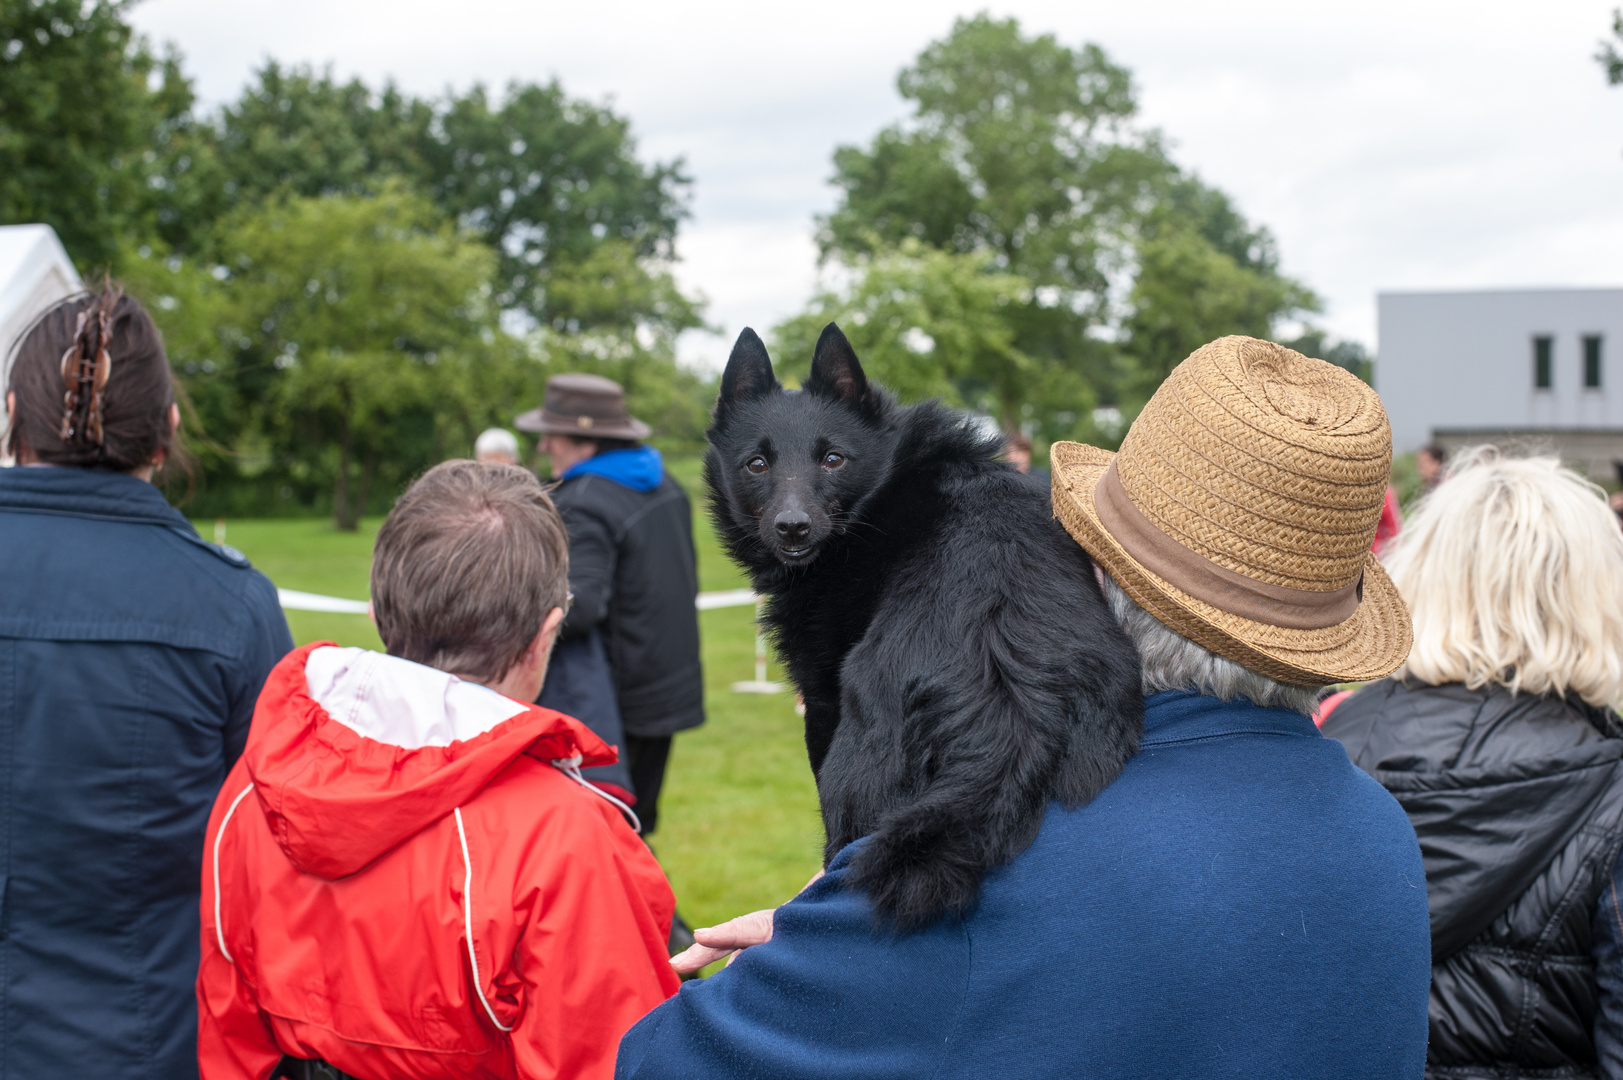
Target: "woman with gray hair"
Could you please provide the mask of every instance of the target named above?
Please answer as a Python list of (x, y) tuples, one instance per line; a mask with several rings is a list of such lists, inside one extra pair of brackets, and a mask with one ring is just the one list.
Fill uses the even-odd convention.
[(1550, 458), (1511, 459), (1487, 448), (1464, 453), (1407, 524), (1386, 564), (1413, 615), (1414, 645), (1403, 668), (1346, 699), (1324, 720), (1322, 731), (1343, 741), (1353, 761), (1385, 786), (1404, 805), (1419, 838), (1425, 863), (1433, 942), (1427, 1076), (1470, 1078), (1508, 1075), (1623, 1077), (1623, 873), (1616, 864), (1623, 839), (1623, 727), (1612, 707), (1623, 694), (1623, 538), (1600, 490)]

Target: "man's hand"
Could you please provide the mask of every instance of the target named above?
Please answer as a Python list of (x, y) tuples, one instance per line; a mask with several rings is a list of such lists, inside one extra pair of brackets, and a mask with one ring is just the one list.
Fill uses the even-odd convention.
[[(693, 931), (697, 943), (669, 960), (677, 974), (686, 975), (728, 956), (728, 965), (743, 949), (770, 941), (773, 931), (773, 915), (776, 909), (763, 909), (728, 921), (715, 927), (697, 929)], [(819, 869), (803, 888), (802, 892), (824, 876), (824, 871)]]
[(774, 909), (763, 909), (730, 920), (715, 927), (694, 929), (694, 935), (697, 943), (669, 960), (677, 974), (689, 974), (725, 957), (734, 956), (742, 949), (767, 942), (772, 938)]

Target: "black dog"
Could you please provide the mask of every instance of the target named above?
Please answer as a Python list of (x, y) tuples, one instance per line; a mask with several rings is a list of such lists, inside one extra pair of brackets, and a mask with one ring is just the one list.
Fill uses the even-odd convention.
[(782, 390), (760, 338), (748, 328), (739, 337), (724, 373), (705, 465), (713, 516), (728, 549), (767, 598), (765, 620), (806, 703), (806, 739), (826, 827), (825, 861), (850, 841), (871, 837), (853, 863), (854, 883), (872, 895), (879, 914), (904, 930), (972, 908), (982, 875), (1030, 846), (1050, 800), (1077, 807), (1113, 780), (1136, 747), (1143, 723), (1138, 657), (1103, 601), (1088, 557), (1053, 518), (1046, 490), (998, 459), (999, 442), (968, 427), (962, 416), (933, 403), (901, 408), (867, 379), (846, 337), (831, 323), (821, 335), (803, 393)]

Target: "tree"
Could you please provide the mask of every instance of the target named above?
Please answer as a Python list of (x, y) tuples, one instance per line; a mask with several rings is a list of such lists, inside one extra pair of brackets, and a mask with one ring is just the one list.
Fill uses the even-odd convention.
[(224, 244), (233, 254), (232, 272), (239, 374), (269, 379), (265, 418), (276, 451), (292, 458), (322, 462), (331, 472), (335, 521), (340, 529), (354, 529), (380, 476), (400, 482), (444, 455), (448, 426), (468, 417), (462, 405), (471, 369), (481, 364), (497, 341), (489, 288), (494, 262), (487, 248), (462, 238), (432, 204), (394, 183), (372, 196), (288, 197), (262, 209), (244, 211), (228, 223)]
[(984, 408), (995, 413), (1007, 429), (1019, 427), (1021, 406), (1032, 383), (1031, 360), (1017, 349), (1010, 314), (1030, 297), (1031, 285), (1025, 278), (995, 270), (988, 252), (960, 253), (938, 250), (910, 238), (897, 247), (859, 258), (848, 289), (821, 291), (806, 311), (775, 328), (780, 365), (789, 371), (809, 362), (818, 334), (828, 321), (839, 321), (870, 376), (908, 400), (940, 396), (953, 405)]
[[(1075, 429), (1076, 417), (1096, 400), (1129, 405), (1165, 368), (1165, 355), (1190, 333), (1268, 332), (1279, 319), (1313, 303), (1310, 292), (1279, 274), (1271, 237), (1247, 223), (1226, 198), (1172, 164), (1155, 133), (1132, 128), (1136, 105), (1130, 74), (1095, 45), (1067, 47), (1051, 35), (1025, 36), (1015, 19), (961, 18), (947, 37), (928, 46), (898, 78), (899, 91), (916, 106), (909, 120), (882, 130), (867, 149), (840, 147), (833, 160), (842, 202), (819, 226), (823, 257), (850, 263), (910, 239), (942, 251), (985, 254), (990, 269), (1021, 276), (1031, 288), (1003, 317), (1013, 330), (1013, 347), (1026, 359), (1022, 406), (1041, 405), (1037, 423), (1053, 434)], [(1178, 294), (1173, 250), (1195, 255), (1202, 265), (1225, 276), (1199, 293)], [(1120, 283), (1145, 277), (1142, 287), (1123, 296)], [(1139, 311), (1137, 325), (1122, 325), (1123, 310)]]
[(399, 177), (432, 199), (463, 228), (498, 253), (495, 302), (504, 310), (522, 312), (531, 323), (568, 333), (580, 325), (579, 314), (557, 296), (579, 294), (570, 283), (601, 268), (607, 248), (619, 274), (638, 279), (621, 290), (623, 299), (649, 300), (649, 305), (596, 312), (598, 323), (610, 318), (626, 328), (655, 322), (679, 331), (699, 324), (695, 301), (653, 303), (677, 298), (665, 264), (673, 257), (677, 226), (686, 213), (687, 178), (679, 161), (648, 166), (637, 159), (628, 121), (609, 108), (570, 98), (559, 84), (512, 84), (496, 104), (482, 85), (432, 102), (407, 96), (389, 83), (377, 93), (358, 80), (340, 83), (330, 73), (268, 62), (239, 100), (221, 111), (214, 147), (220, 169), (214, 198), (220, 210), (260, 201), (281, 190), (304, 196), (362, 193), (384, 177)]
[[(636, 261), (622, 262), (622, 272), (635, 273), (644, 260), (667, 261), (673, 256), (677, 226), (686, 213), (686, 190), (690, 183), (680, 160), (647, 166), (637, 160), (628, 121), (607, 108), (569, 97), (555, 80), (546, 85), (512, 83), (500, 103), (493, 106), (483, 85), (461, 96), (451, 96), (437, 107), (434, 122), (418, 132), (417, 150), (422, 162), (421, 183), (437, 202), (500, 253), (498, 300), (504, 308), (517, 308), (558, 329), (572, 314), (553, 302), (549, 287), (559, 275), (577, 274), (607, 244), (633, 252)], [(649, 309), (625, 309), (630, 317), (659, 319), (661, 314)]]
[(194, 95), (173, 54), (158, 60), (125, 20), (128, 3), (78, 0), (0, 0), (0, 223), (42, 222), (51, 225), (83, 270), (108, 267), (130, 238), (152, 234), (178, 159), (184, 156)]
[(1618, 49), (1618, 44), (1623, 42), (1623, 8), (1614, 9), (1612, 23), (1612, 40), (1602, 40), (1599, 44), (1599, 49), (1594, 58), (1606, 74), (1608, 84), (1613, 86), (1623, 84), (1623, 56)]
[(1150, 232), (1138, 246), (1138, 271), (1130, 296), (1132, 313), (1125, 319), (1123, 351), (1129, 362), (1125, 388), (1136, 405), (1148, 400), (1171, 369), (1205, 343), (1230, 333), (1270, 338), (1277, 317), (1317, 304), (1313, 296), (1291, 281), (1250, 269), (1195, 230), (1175, 225)]

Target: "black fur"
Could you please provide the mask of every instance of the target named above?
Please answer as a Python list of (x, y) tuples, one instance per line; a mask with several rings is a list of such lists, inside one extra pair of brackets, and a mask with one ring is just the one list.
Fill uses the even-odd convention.
[(1053, 518), (1046, 490), (998, 460), (999, 445), (935, 402), (902, 408), (867, 380), (845, 336), (831, 323), (818, 342), (804, 392), (783, 391), (760, 339), (748, 328), (739, 336), (722, 381), (706, 464), (712, 514), (728, 549), (767, 599), (765, 622), (806, 702), (806, 740), (826, 827), (825, 859), (858, 837), (872, 836), (853, 864), (854, 882), (873, 897), (879, 915), (904, 930), (972, 908), (982, 875), (1030, 846), (1049, 800), (1082, 805), (1114, 779), (1137, 745), (1143, 722), (1137, 652), (1107, 611), (1086, 554)]

